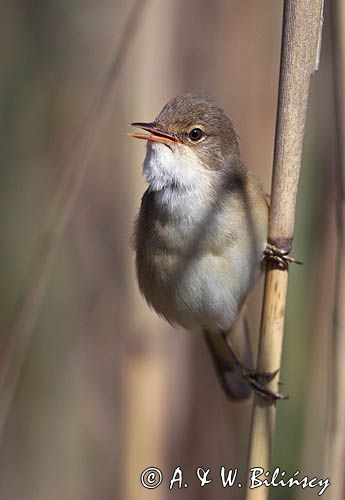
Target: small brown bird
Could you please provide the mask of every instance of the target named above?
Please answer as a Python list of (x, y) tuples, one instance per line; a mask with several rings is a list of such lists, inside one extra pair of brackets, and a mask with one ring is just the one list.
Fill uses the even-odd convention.
[[(267, 234), (268, 208), (267, 197), (241, 161), (238, 140), (232, 122), (210, 97), (202, 95), (186, 94), (171, 99), (152, 123), (135, 122), (131, 124), (142, 129), (148, 134), (136, 133), (128, 135), (147, 141), (147, 149), (143, 167), (143, 173), (149, 185), (143, 196), (139, 215), (136, 221), (133, 242), (136, 255), (136, 264), (139, 287), (150, 306), (170, 323), (189, 329), (203, 332), (222, 386), (228, 396), (234, 399), (245, 399), (251, 392), (250, 386), (266, 397), (281, 397), (267, 390), (254, 371), (246, 368), (239, 360), (227, 338), (249, 292), (262, 271)], [(261, 381), (270, 379), (275, 374), (261, 374)]]

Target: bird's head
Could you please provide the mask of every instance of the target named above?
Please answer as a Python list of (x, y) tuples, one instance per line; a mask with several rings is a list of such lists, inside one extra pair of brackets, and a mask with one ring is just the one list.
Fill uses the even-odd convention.
[(209, 172), (210, 174), (231, 168), (231, 163), (239, 157), (239, 149), (238, 140), (232, 122), (210, 97), (204, 95), (184, 94), (170, 100), (165, 106), (153, 122), (135, 122), (130, 125), (143, 129), (147, 133), (134, 133), (128, 134), (132, 137), (146, 140), (148, 144), (147, 153), (144, 165), (144, 173), (149, 183), (156, 181), (156, 185), (164, 185), (166, 181), (179, 185), (188, 184), (195, 175)]

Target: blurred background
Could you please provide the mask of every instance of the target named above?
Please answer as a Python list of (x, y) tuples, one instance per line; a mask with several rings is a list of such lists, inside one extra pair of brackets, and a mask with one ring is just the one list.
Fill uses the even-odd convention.
[[(283, 1), (279, 0), (213, 0), (142, 0), (144, 4), (124, 60), (88, 165), (88, 170), (55, 259), (0, 444), (0, 499), (9, 500), (194, 499), (240, 499), (240, 489), (223, 489), (217, 479), (219, 466), (238, 467), (244, 478), (252, 401), (231, 405), (222, 394), (202, 339), (191, 333), (171, 328), (150, 311), (138, 291), (135, 279), (133, 254), (129, 246), (132, 224), (146, 186), (140, 172), (146, 146), (125, 136), (131, 121), (151, 121), (170, 98), (185, 91), (210, 92), (232, 119), (239, 134), (243, 159), (268, 192), (270, 187), (276, 112)], [(2, 0), (0, 4), (0, 144), (1, 178), (0, 214), (2, 239), (0, 250), (1, 282), (0, 341), (4, 344), (18, 298), (25, 287), (53, 198), (60, 184), (66, 161), (119, 45), (133, 0)], [(273, 465), (284, 470), (323, 477), (323, 451), (327, 414), (327, 362), (332, 315), (335, 234), (334, 221), (334, 136), (329, 17), (326, 9), (320, 71), (312, 79), (293, 255), (305, 264), (291, 267), (282, 372), (283, 390), (291, 395), (288, 401), (279, 403)], [(164, 473), (163, 485), (156, 490), (144, 490), (139, 481), (143, 468), (157, 465)], [(259, 329), (262, 281), (250, 297), (251, 332), (255, 340)], [(283, 500), (315, 497), (316, 490), (278, 489), (271, 492), (271, 497)], [(168, 490), (168, 481), (177, 465), (183, 469), (189, 488)], [(212, 484), (201, 488), (194, 474), (197, 467), (211, 468)]]

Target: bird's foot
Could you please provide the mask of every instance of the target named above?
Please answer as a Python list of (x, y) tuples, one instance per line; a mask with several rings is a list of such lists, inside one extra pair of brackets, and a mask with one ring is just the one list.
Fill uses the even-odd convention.
[(241, 374), (243, 377), (253, 389), (255, 392), (265, 399), (270, 400), (286, 400), (290, 396), (276, 392), (275, 392), (266, 387), (266, 384), (272, 380), (278, 374), (279, 370), (278, 368), (276, 371), (270, 372), (258, 372), (252, 369), (249, 369), (243, 366), (240, 370)]
[(290, 263), (300, 264), (301, 266), (302, 262), (296, 260), (291, 256), (289, 255), (288, 251), (285, 251), (271, 244), (267, 243), (264, 252), (264, 257), (265, 259), (276, 263), (280, 269), (287, 270)]
[(270, 382), (278, 373), (279, 369), (272, 372), (260, 372), (245, 366), (238, 357), (233, 349), (231, 344), (227, 336), (223, 333), (223, 338), (235, 363), (238, 370), (241, 375), (255, 392), (255, 393), (260, 395), (264, 399), (272, 401), (281, 400), (286, 400), (290, 396), (276, 392), (275, 392), (266, 387), (266, 384)]

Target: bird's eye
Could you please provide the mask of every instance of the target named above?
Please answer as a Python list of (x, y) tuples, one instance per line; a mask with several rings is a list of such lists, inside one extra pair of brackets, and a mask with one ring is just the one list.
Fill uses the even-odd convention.
[(188, 136), (191, 141), (196, 142), (200, 140), (204, 135), (204, 133), (202, 129), (195, 127), (197, 128), (194, 128), (190, 131)]

